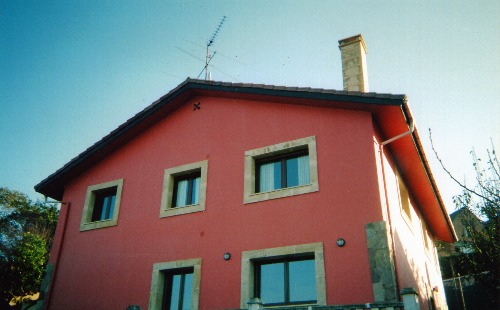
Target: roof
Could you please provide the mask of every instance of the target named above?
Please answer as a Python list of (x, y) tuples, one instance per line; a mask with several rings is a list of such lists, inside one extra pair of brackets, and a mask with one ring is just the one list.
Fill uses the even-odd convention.
[[(391, 138), (408, 130), (408, 123), (413, 122), (405, 95), (400, 95), (346, 91), (340, 91), (329, 89), (290, 87), (259, 84), (232, 83), (191, 79), (189, 78), (168, 93), (157, 100), (114, 130), (35, 186), (37, 192), (57, 200), (62, 200), (66, 184), (96, 162), (109, 155), (115, 150), (129, 141), (191, 99), (197, 96), (208, 96), (260, 100), (272, 102), (365, 111), (371, 112), (383, 138)], [(442, 240), (451, 242), (456, 237), (423, 150), (416, 128), (412, 134), (412, 139), (400, 139), (387, 146), (396, 154), (402, 154), (395, 158), (397, 165), (408, 175), (419, 176), (418, 180), (427, 179), (429, 184), (422, 184), (411, 179), (405, 179), (412, 190), (418, 193), (417, 202), (424, 207), (423, 213), (426, 220), (432, 222), (431, 229), (436, 237)], [(414, 165), (419, 161), (423, 165)]]

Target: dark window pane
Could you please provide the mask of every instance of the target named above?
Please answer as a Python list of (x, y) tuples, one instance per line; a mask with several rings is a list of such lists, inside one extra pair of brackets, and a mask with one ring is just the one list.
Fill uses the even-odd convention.
[(91, 221), (100, 221), (107, 220), (111, 219), (113, 215), (116, 197), (116, 188), (111, 188), (113, 189), (109, 189), (102, 191), (94, 192), (95, 197), (94, 202), (92, 213)]
[(275, 163), (274, 164), (274, 188), (272, 189), (280, 189), (283, 187), (282, 184), (282, 162), (280, 161)]
[(111, 196), (110, 203), (109, 211), (108, 215), (108, 219), (111, 219), (113, 216), (115, 204), (116, 199), (116, 195), (112, 195), (114, 196)]
[(287, 182), (286, 187), (291, 187), (299, 185), (298, 174), (298, 159), (296, 158), (291, 158), (287, 160), (286, 161), (286, 172)]
[(190, 201), (189, 201), (191, 205), (194, 205), (199, 203), (199, 199), (200, 185), (201, 177), (197, 177), (197, 178), (192, 179), (192, 191), (190, 199)]
[(284, 263), (274, 263), (272, 264), (265, 264), (261, 265), (260, 292), (260, 297), (266, 304), (273, 303), (285, 303), (285, 294), (284, 271)]
[(301, 261), (291, 261), (289, 264), (289, 280), (290, 298), (290, 302), (307, 301), (312, 301), (316, 300), (316, 291), (315, 268), (315, 264), (314, 260), (303, 260)]

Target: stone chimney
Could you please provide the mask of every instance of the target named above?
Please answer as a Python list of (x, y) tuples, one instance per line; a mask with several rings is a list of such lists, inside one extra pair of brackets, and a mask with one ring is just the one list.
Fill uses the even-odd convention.
[(341, 52), (341, 56), (343, 77), (343, 88), (347, 91), (352, 91), (369, 92), (366, 59), (367, 49), (363, 38), (361, 34), (341, 40), (339, 42), (339, 48)]

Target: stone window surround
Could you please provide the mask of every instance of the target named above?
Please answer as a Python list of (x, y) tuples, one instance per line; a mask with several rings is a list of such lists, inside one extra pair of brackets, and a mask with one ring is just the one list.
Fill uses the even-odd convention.
[[(165, 169), (160, 212), (160, 218), (196, 212), (200, 212), (205, 210), (206, 200), (207, 175), (208, 167), (208, 160), (204, 160), (171, 168)], [(173, 207), (172, 205), (174, 192), (173, 194), (175, 179), (176, 176), (180, 176), (190, 173), (200, 171), (200, 183), (199, 204), (191, 205), (180, 207)]]
[(254, 297), (254, 261), (260, 259), (297, 255), (304, 254), (314, 254), (315, 260), (315, 269), (317, 297), (317, 305), (326, 305), (326, 287), (325, 272), (323, 248), (323, 242), (314, 243), (288, 246), (282, 247), (246, 251), (242, 252), (241, 281), (241, 293), (240, 308), (246, 308), (249, 300)]
[[(245, 152), (244, 167), (244, 204), (291, 196), (314, 192), (319, 190), (318, 182), (316, 140), (316, 136), (311, 136), (294, 140), (254, 149)], [(310, 173), (310, 184), (303, 185), (292, 187), (284, 188), (268, 192), (256, 193), (255, 191), (256, 165), (255, 160), (267, 157), (289, 153), (306, 148), (308, 149)]]
[[(123, 179), (119, 179), (95, 185), (89, 186), (87, 190), (80, 226), (80, 231), (84, 231), (96, 229), (113, 226), (117, 225), (118, 218), (121, 201), (121, 197), (123, 186)], [(116, 194), (115, 203), (113, 212), (113, 216), (109, 220), (95, 221), (91, 221), (96, 196), (96, 192), (113, 187), (117, 187)]]
[(168, 262), (155, 263), (153, 266), (151, 287), (149, 303), (148, 309), (154, 310), (161, 309), (163, 298), (165, 277), (164, 272), (169, 270), (193, 267), (193, 281), (192, 304), (192, 309), (197, 310), (199, 307), (200, 281), (201, 277), (201, 266), (202, 258), (194, 258), (196, 259), (191, 259)]

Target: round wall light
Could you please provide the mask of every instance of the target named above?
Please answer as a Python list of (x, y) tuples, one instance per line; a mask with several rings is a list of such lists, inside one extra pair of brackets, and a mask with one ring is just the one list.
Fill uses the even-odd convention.
[(223, 256), (224, 260), (229, 260), (231, 258), (231, 254), (228, 252), (223, 254), (225, 255)]
[(342, 247), (345, 245), (345, 240), (342, 238), (338, 238), (336, 242), (337, 246)]

